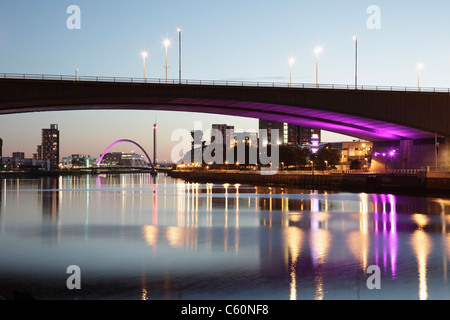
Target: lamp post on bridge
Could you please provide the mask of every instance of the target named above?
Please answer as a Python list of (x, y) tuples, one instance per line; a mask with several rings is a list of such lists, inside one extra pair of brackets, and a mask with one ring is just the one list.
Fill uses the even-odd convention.
[(292, 81), (292, 67), (295, 63), (295, 58), (291, 57), (289, 60), (290, 73), (289, 80), (290, 78), (289, 83), (289, 87), (291, 87)]
[(179, 84), (181, 84), (182, 75), (181, 74), (181, 28), (177, 28), (177, 30), (179, 37)]
[(171, 41), (169, 39), (165, 39), (163, 42), (163, 44), (165, 48), (165, 81), (167, 84), (167, 75), (168, 67), (167, 62), (168, 48), (171, 44)]
[(355, 43), (355, 90), (357, 90), (358, 76), (358, 38), (357, 36), (353, 36), (353, 40)]
[(143, 74), (144, 82), (146, 82), (145, 66), (145, 61), (148, 56), (148, 52), (146, 51), (142, 51), (141, 54), (143, 61)]
[(418, 72), (418, 88), (419, 92), (421, 90), (420, 87), (420, 71), (424, 68), (424, 64), (423, 63), (419, 63), (417, 66)]
[(319, 55), (323, 52), (323, 48), (320, 46), (316, 46), (314, 50), (315, 57), (316, 63), (316, 88), (318, 88), (318, 67)]

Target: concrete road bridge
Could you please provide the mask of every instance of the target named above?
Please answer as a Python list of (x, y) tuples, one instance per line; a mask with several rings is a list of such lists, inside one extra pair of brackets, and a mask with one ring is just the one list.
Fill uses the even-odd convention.
[[(450, 134), (450, 89), (434, 88), (418, 88), (375, 86), (360, 86), (300, 84), (201, 80), (170, 80), (115, 77), (81, 77), (50, 75), (0, 74), (0, 114), (23, 113), (27, 112), (101, 109), (158, 110), (221, 114), (285, 122), (339, 133), (374, 142), (374, 151), (381, 154), (392, 148), (397, 149), (396, 158), (390, 160), (390, 167), (412, 169), (426, 166), (435, 167), (450, 167), (448, 138)], [(384, 160), (380, 159), (379, 164), (384, 167)]]

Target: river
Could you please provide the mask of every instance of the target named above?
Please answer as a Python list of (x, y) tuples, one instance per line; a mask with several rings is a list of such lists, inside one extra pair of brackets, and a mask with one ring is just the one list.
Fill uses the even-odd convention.
[[(189, 183), (160, 174), (156, 177), (144, 174), (66, 176), (31, 179), (0, 179), (0, 296), (11, 300), (14, 291), (25, 292), (37, 299), (91, 300), (104, 299), (139, 300), (186, 299), (287, 300), (342, 299), (347, 300), (400, 299), (404, 300), (449, 299), (450, 213), (450, 199), (384, 194), (347, 193), (240, 184), (203, 184)], [(78, 284), (79, 288), (70, 288), (69, 283)], [(76, 266), (78, 271), (71, 271), (70, 266)]]

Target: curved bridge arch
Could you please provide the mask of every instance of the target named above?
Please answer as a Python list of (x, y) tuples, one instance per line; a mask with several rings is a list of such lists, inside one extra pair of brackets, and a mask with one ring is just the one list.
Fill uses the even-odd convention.
[(337, 89), (333, 88), (293, 88), (244, 85), (210, 84), (169, 84), (98, 81), (70, 81), (57, 77), (58, 80), (6, 78), (0, 80), (0, 114), (46, 111), (87, 110), (151, 110), (197, 112), (228, 115), (284, 122), (339, 133), (374, 142), (407, 140), (434, 139), (436, 135), (442, 137), (450, 137), (450, 90), (442, 92)]
[(153, 170), (154, 168), (154, 166), (149, 156), (145, 150), (139, 144), (132, 140), (128, 139), (122, 139), (115, 141), (115, 142), (108, 146), (102, 154), (100, 158), (97, 163), (97, 167), (100, 167), (100, 165), (104, 157), (109, 150), (115, 145), (119, 143), (126, 142), (131, 143), (138, 147), (145, 155), (147, 158), (148, 162)]

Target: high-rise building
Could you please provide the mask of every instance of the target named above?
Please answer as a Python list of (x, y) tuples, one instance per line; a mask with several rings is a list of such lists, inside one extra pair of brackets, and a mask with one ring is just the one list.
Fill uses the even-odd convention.
[[(320, 139), (320, 130), (319, 133), (311, 132), (310, 133), (310, 144), (309, 144), (311, 152), (313, 153), (317, 153), (319, 149), (319, 145), (321, 140)], [(313, 128), (312, 130), (314, 130)]]
[(278, 139), (275, 143), (279, 144), (290, 145), (298, 145), (304, 147), (311, 147), (313, 152), (317, 146), (317, 150), (319, 141), (320, 143), (321, 134), (321, 130), (285, 123), (267, 120), (259, 120), (259, 129), (263, 129), (267, 130), (267, 141), (262, 142), (269, 144), (273, 143), (272, 138), (272, 130), (277, 129), (278, 131)]
[[(226, 145), (227, 140), (226, 139), (228, 138), (230, 147), (233, 147), (234, 145), (234, 126), (229, 126), (226, 124), (212, 124), (212, 130), (217, 130), (221, 132), (222, 136), (222, 140), (224, 145)], [(214, 137), (212, 134), (211, 139), (211, 143), (214, 142)], [(228, 137), (227, 135), (227, 130), (228, 132)]]
[(321, 131), (320, 129), (316, 129), (303, 127), (298, 126), (300, 134), (299, 135), (299, 141), (302, 146), (305, 145), (313, 145), (314, 140), (318, 140), (319, 143), (321, 140)]
[[(260, 136), (260, 139), (264, 139), (261, 141), (263, 145), (275, 143), (273, 144), (283, 144), (286, 140), (286, 145), (287, 143), (287, 129), (286, 132), (286, 136), (285, 133), (285, 128), (284, 123), (266, 120), (259, 120), (259, 129), (267, 130), (267, 135), (265, 139), (264, 136)], [(278, 137), (276, 141), (272, 141), (276, 138), (272, 136), (273, 130), (278, 130)]]
[(42, 160), (44, 159), (43, 154), (43, 152), (42, 145), (38, 145), (37, 147), (37, 151), (34, 155), (33, 153), (33, 158), (35, 157), (37, 159)]
[(23, 152), (13, 152), (12, 154), (12, 158), (21, 159), (25, 159), (25, 153)]
[[(59, 137), (60, 137), (58, 128), (58, 124), (51, 124), (50, 129), (42, 129), (42, 140), (41, 149), (42, 151), (40, 155), (41, 159), (46, 159), (50, 160), (50, 169), (53, 170), (58, 168), (59, 164), (60, 141)], [(38, 145), (38, 155), (40, 150)]]

